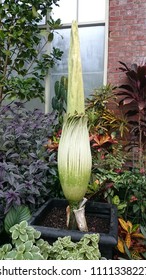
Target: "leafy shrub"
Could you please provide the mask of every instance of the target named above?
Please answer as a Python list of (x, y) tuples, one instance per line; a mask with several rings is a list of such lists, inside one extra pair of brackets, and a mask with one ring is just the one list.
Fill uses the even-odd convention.
[(56, 157), (55, 153), (46, 149), (45, 145), (48, 139), (54, 132), (56, 121), (55, 115), (47, 114), (46, 115), (37, 109), (32, 112), (25, 109), (21, 103), (15, 103), (15, 106), (4, 106), (0, 108), (0, 114), (1, 118), (0, 127), (0, 144), (1, 142), (0, 151), (0, 205), (1, 203), (0, 214), (1, 218), (6, 213), (7, 213), (12, 206), (17, 206), (23, 204), (29, 206), (32, 211), (44, 202), (50, 194), (49, 193), (56, 183), (58, 179), (57, 170)]
[(98, 246), (99, 238), (99, 234), (85, 234), (81, 240), (76, 243), (72, 242), (70, 236), (62, 238), (59, 237), (52, 245), (40, 238), (41, 233), (33, 228), (33, 227), (28, 225), (27, 221), (22, 221), (22, 222), (11, 227), (10, 231), (12, 235), (12, 244), (4, 244), (0, 249), (0, 260), (45, 260), (49, 259), (56, 260), (56, 259), (61, 260), (97, 260), (101, 258), (101, 255)]
[(119, 215), (123, 217), (125, 221), (129, 219), (133, 223), (137, 223), (146, 226), (146, 177), (144, 173), (140, 173), (139, 170), (128, 171), (128, 170), (123, 171), (119, 170), (115, 171), (100, 169), (99, 168), (95, 175), (95, 180), (98, 184), (90, 186), (90, 188), (88, 191), (88, 195), (94, 194), (94, 189), (96, 193), (97, 191), (96, 196), (99, 200), (103, 199), (110, 203), (113, 203), (117, 205)]
[(127, 125), (126, 120), (122, 117), (115, 114), (114, 111), (110, 110), (109, 111), (108, 104), (114, 104), (114, 107), (117, 103), (116, 102), (116, 97), (115, 93), (116, 87), (115, 87), (110, 84), (108, 84), (106, 85), (94, 90), (94, 91), (90, 96), (89, 98), (86, 98), (86, 112), (88, 116), (89, 122), (90, 132), (92, 132), (92, 134), (96, 133), (102, 135), (108, 133), (110, 136), (113, 132), (115, 133), (116, 131), (116, 135), (121, 136), (127, 131)]
[(51, 16), (47, 22), (48, 30), (42, 30), (40, 26), (42, 19), (47, 15), (47, 11), (52, 11), (53, 7), (58, 4), (58, 0), (48, 0), (44, 1), (40, 0), (27, 0), (23, 1), (15, 0), (7, 0), (3, 1), (0, 1), (0, 23), (1, 27), (0, 32), (0, 47), (1, 51), (0, 56), (0, 104), (5, 99), (10, 98), (14, 99), (18, 98), (22, 100), (28, 100), (39, 97), (41, 101), (44, 101), (44, 78), (48, 72), (49, 69), (53, 67), (56, 62), (61, 59), (62, 51), (54, 47), (51, 53), (47, 54), (45, 50), (46, 44), (47, 44), (54, 39), (54, 30), (59, 28), (61, 23), (60, 19), (54, 20)]
[(129, 68), (125, 63), (120, 61), (121, 66), (119, 69), (124, 72), (127, 78), (127, 83), (120, 85), (117, 94), (119, 98), (119, 105), (121, 109), (123, 109), (124, 114), (127, 120), (129, 126), (129, 130), (130, 140), (128, 138), (127, 149), (133, 152), (138, 161), (139, 168), (145, 168), (145, 160), (146, 126), (146, 65), (144, 64), (142, 65), (132, 64)]
[(125, 258), (132, 259), (146, 259), (146, 233), (144, 227), (143, 227), (138, 224), (133, 224), (129, 221), (124, 221), (123, 219), (119, 218), (118, 241), (117, 248), (117, 250), (121, 253), (120, 255)]
[(116, 88), (109, 84), (100, 88), (94, 90), (93, 94), (88, 98), (86, 98), (86, 113), (88, 116), (88, 120), (90, 135), (91, 146), (93, 166), (92, 169), (95, 174), (97, 168), (113, 169), (118, 168), (122, 168), (125, 161), (125, 157), (123, 153), (122, 144), (121, 140), (124, 134), (127, 130), (127, 125), (125, 119), (120, 116), (117, 116), (113, 111), (108, 108), (108, 104), (114, 104), (114, 108), (116, 104), (115, 90)]

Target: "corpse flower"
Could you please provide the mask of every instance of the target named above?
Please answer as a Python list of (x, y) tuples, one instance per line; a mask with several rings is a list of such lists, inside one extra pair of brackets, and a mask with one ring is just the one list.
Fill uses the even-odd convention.
[(63, 127), (58, 149), (58, 168), (61, 185), (65, 196), (69, 203), (69, 207), (67, 209), (67, 223), (70, 228), (75, 228), (77, 225), (79, 229), (83, 231), (88, 231), (87, 227), (86, 222), (84, 211), (84, 203), (85, 201), (84, 196), (87, 190), (88, 184), (90, 179), (92, 163), (89, 134), (88, 132), (87, 123), (88, 120), (85, 114), (84, 97), (84, 92), (82, 72), (80, 52), (80, 47), (77, 22), (73, 20), (71, 29), (70, 44), (68, 64), (68, 83), (67, 106), (67, 111), (66, 115), (64, 119)]

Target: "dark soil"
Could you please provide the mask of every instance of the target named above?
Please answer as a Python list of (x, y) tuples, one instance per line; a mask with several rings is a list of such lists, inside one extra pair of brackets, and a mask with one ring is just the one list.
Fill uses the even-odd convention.
[[(39, 225), (49, 227), (51, 227), (63, 229), (67, 229), (66, 224), (66, 212), (64, 208), (59, 208), (53, 207), (45, 217), (44, 215), (44, 217), (39, 224)], [(108, 233), (109, 231), (110, 222), (108, 218), (103, 218), (105, 219), (96, 216), (95, 214), (93, 215), (87, 213), (86, 216), (87, 223), (88, 227), (88, 231), (93, 232), (104, 233)]]

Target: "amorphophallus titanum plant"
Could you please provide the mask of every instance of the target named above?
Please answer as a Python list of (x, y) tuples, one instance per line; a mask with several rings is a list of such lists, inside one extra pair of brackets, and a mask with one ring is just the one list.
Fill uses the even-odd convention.
[(73, 21), (72, 23), (70, 39), (69, 59), (68, 60), (68, 83), (67, 106), (67, 111), (66, 115), (64, 119), (63, 127), (58, 149), (58, 168), (61, 185), (65, 196), (69, 203), (68, 211), (67, 220), (68, 227), (74, 229), (77, 225), (80, 230), (84, 231), (88, 230), (85, 217), (84, 204), (85, 201), (84, 196), (87, 190), (88, 184), (90, 179), (92, 162), (89, 135), (87, 125), (88, 118), (85, 114), (84, 97), (84, 91), (83, 82), (81, 61), (80, 52), (80, 47), (77, 22)]

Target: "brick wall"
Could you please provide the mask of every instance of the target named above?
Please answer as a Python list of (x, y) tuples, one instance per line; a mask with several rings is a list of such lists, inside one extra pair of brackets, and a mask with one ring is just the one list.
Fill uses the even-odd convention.
[(110, 4), (109, 17), (109, 40), (108, 63), (108, 81), (114, 85), (119, 85), (123, 82), (125, 78), (124, 74), (120, 72), (118, 68), (120, 65), (117, 61), (122, 61), (130, 65), (133, 63), (138, 63), (146, 62), (146, 0), (109, 0)]

